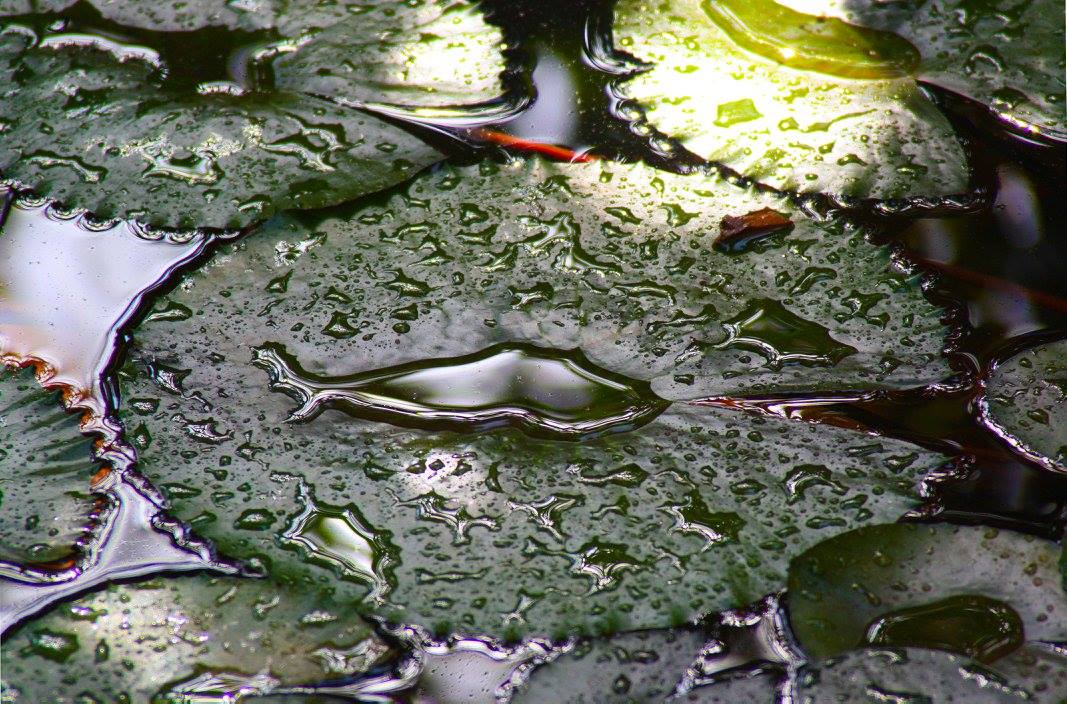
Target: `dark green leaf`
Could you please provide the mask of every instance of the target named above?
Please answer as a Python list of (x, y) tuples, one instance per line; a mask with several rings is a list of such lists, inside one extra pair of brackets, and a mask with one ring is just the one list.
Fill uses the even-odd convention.
[[(122, 380), (123, 421), (140, 454), (140, 468), (169, 494), (177, 514), (231, 555), (269, 560), (275, 570), (313, 575), (366, 598), (365, 608), (444, 631), (553, 634), (664, 625), (759, 598), (782, 583), (786, 560), (824, 537), (865, 522), (893, 520), (914, 505), (917, 483), (940, 459), (905, 443), (802, 423), (749, 418), (734, 411), (676, 404), (659, 414), (667, 401), (743, 391), (914, 385), (939, 378), (943, 329), (913, 280), (892, 270), (887, 254), (842, 222), (815, 222), (787, 205), (702, 176), (673, 176), (643, 166), (530, 164), (438, 169), (384, 203), (273, 221), (185, 280), (171, 299), (193, 312), (186, 320), (147, 320), (136, 333), (135, 361)], [(722, 215), (770, 206), (792, 213), (797, 227), (783, 239), (741, 254), (720, 253), (709, 246)], [(583, 411), (583, 393), (599, 396), (613, 383), (611, 413)], [(727, 324), (740, 328), (756, 302), (770, 313), (731, 338)], [(777, 348), (784, 324), (810, 331), (810, 336)]]
[(31, 367), (16, 371), (4, 367), (0, 372), (0, 531), (0, 559), (17, 562), (47, 562), (68, 556), (73, 545), (86, 535), (92, 503), (89, 494), (89, 481), (99, 466), (91, 460), (92, 441), (80, 432), (79, 415), (64, 410), (60, 392), (43, 390), (36, 381)]

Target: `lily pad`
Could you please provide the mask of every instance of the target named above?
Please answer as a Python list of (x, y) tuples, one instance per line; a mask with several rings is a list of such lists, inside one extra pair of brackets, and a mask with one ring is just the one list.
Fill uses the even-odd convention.
[(929, 0), (919, 3), (887, 2), (856, 2), (852, 0), (788, 0), (788, 5), (808, 13), (840, 18), (860, 25), (894, 33), (914, 44), (923, 57), (916, 71), (916, 78), (982, 103), (1012, 128), (1043, 134), (1058, 140), (1067, 139), (1067, 111), (1065, 107), (1065, 30), (1064, 5), (1056, 0), (1034, 0), (1027, 2), (992, 0), (973, 2), (966, 0)]
[[(992, 704), (1026, 702), (1058, 703), (1067, 693), (1062, 678), (1055, 670), (1046, 670), (1033, 679), (1010, 677), (961, 656), (942, 651), (911, 648), (857, 650), (801, 669), (797, 677), (796, 701), (801, 704), (836, 702), (844, 704), (878, 704), (888, 701), (911, 702), (928, 702), (940, 704)], [(1052, 655), (1056, 660), (1054, 667), (1064, 668), (1067, 664), (1067, 657)], [(1051, 671), (1052, 679), (1045, 679)]]
[(652, 67), (624, 80), (618, 89), (642, 108), (628, 118), (648, 123), (695, 154), (728, 167), (745, 176), (784, 191), (864, 198), (932, 197), (965, 192), (969, 179), (967, 159), (953, 128), (907, 72), (910, 59), (908, 43), (841, 23), (832, 26), (768, 0), (739, 0), (727, 2), (620, 0), (615, 10), (615, 45)]
[(986, 395), (981, 404), (984, 421), (998, 434), (1026, 455), (1052, 469), (1067, 470), (1067, 341), (1059, 341), (1038, 346), (1020, 353), (995, 366), (988, 380)]
[(619, 704), (662, 701), (674, 692), (686, 670), (698, 660), (707, 637), (700, 628), (677, 628), (669, 630), (656, 630), (625, 633), (606, 639), (582, 640), (569, 652), (536, 668), (510, 701), (514, 704), (540, 704), (547, 702), (562, 704)]
[(485, 103), (501, 98), (500, 78), (505, 69), (501, 33), (488, 25), (472, 3), (423, 0), (417, 3), (383, 3), (361, 8), (350, 18), (316, 33), (291, 53), (282, 54), (274, 64), (276, 86), (282, 89), (324, 96), (349, 104), (383, 103), (412, 108), (434, 108)]
[[(668, 625), (698, 614), (753, 601), (782, 583), (787, 559), (827, 536), (866, 522), (893, 520), (916, 505), (918, 482), (941, 458), (904, 442), (670, 401), (745, 390), (911, 385), (932, 379), (942, 338), (936, 309), (923, 299), (914, 279), (892, 270), (887, 254), (841, 222), (815, 222), (784, 204), (702, 176), (674, 176), (640, 166), (529, 163), (436, 169), (385, 202), (274, 220), (184, 279), (135, 332), (135, 347), (120, 380), (123, 422), (144, 471), (170, 498), (174, 512), (232, 556), (257, 559), (275, 571), (310, 574), (365, 598), (365, 609), (446, 632), (553, 634)], [(717, 252), (709, 242), (721, 215), (771, 205), (791, 212), (798, 225), (786, 238), (745, 253)], [(812, 332), (799, 348), (770, 349), (782, 319)], [(764, 326), (750, 311), (753, 299), (775, 316)]]
[[(501, 36), (470, 3), (387, 3), (355, 17), (331, 4), (340, 24), (283, 59), (278, 80), (292, 91), (250, 92), (231, 84), (226, 91), (205, 84), (195, 91), (169, 86), (161, 59), (150, 50), (88, 35), (38, 35), (12, 24), (0, 29), (0, 97), (0, 173), (6, 179), (31, 188), (70, 207), (85, 208), (102, 217), (121, 217), (169, 227), (243, 227), (288, 208), (316, 208), (393, 186), (442, 156), (407, 130), (358, 108), (377, 101), (407, 108), (456, 107), (489, 101), (501, 95)], [(344, 95), (309, 96), (302, 89), (328, 92), (326, 71), (355, 70), (363, 81), (358, 88), (350, 81), (337, 87)], [(174, 6), (209, 23), (218, 20), (218, 2)], [(462, 52), (464, 71), (443, 73), (450, 56)], [(117, 3), (121, 6), (149, 7), (141, 3)]]
[(52, 704), (71, 701), (130, 702), (175, 702), (224, 700), (223, 695), (264, 693), (360, 675), (391, 657), (390, 648), (326, 589), (304, 583), (206, 576), (185, 576), (132, 584), (115, 585), (65, 604), (6, 635), (2, 648), (4, 694), (13, 701)]
[(69, 556), (71, 549), (86, 533), (92, 506), (89, 490), (90, 479), (100, 466), (91, 460), (92, 440), (81, 434), (79, 416), (64, 410), (61, 392), (46, 390), (40, 387), (31, 368), (16, 370), (0, 367), (0, 466), (4, 470), (0, 475), (0, 559), (16, 563), (49, 562)]
[(1067, 598), (1059, 565), (1061, 550), (1055, 543), (1031, 536), (981, 527), (894, 524), (861, 528), (830, 539), (795, 559), (790, 567), (786, 604), (794, 633), (804, 650), (816, 658), (832, 656), (866, 644), (933, 647), (956, 652), (992, 663), (1016, 649), (1026, 640), (1067, 641)]

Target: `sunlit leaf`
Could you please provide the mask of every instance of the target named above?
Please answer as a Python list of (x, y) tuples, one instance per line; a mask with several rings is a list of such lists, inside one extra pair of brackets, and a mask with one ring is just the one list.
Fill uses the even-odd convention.
[(795, 559), (790, 567), (787, 603), (791, 625), (802, 647), (814, 657), (832, 656), (865, 644), (934, 647), (954, 651), (991, 663), (1011, 652), (1025, 640), (1067, 640), (1067, 599), (1059, 566), (1060, 548), (1054, 542), (1020, 534), (981, 527), (898, 524), (863, 528), (830, 539)]
[[(231, 555), (268, 561), (277, 570), (310, 573), (366, 597), (365, 607), (401, 620), (462, 632), (550, 634), (664, 624), (759, 598), (782, 583), (787, 559), (827, 536), (872, 520), (893, 520), (915, 505), (917, 481), (940, 462), (937, 456), (901, 442), (824, 427), (667, 402), (742, 391), (915, 385), (940, 378), (943, 328), (913, 279), (893, 271), (888, 256), (843, 222), (816, 222), (783, 203), (701, 176), (675, 176), (638, 166), (533, 163), (438, 169), (384, 202), (273, 221), (185, 279), (168, 302), (192, 312), (180, 320), (152, 314), (135, 334), (137, 345), (121, 383), (126, 434), (139, 451), (141, 469), (169, 495), (176, 513)], [(773, 205), (797, 222), (792, 232), (731, 254), (710, 247), (721, 216)]]
[[(640, 105), (648, 122), (663, 134), (679, 140), (690, 151), (770, 186), (788, 191), (874, 198), (929, 197), (964, 192), (968, 184), (967, 159), (950, 124), (918, 87), (892, 60), (892, 51), (904, 53), (894, 41), (848, 26), (837, 30), (766, 0), (735, 2), (620, 0), (615, 11), (615, 46), (652, 66), (621, 83), (620, 91)], [(731, 12), (758, 26), (727, 33), (721, 14)], [(883, 67), (869, 59), (875, 49), (890, 54)], [(742, 33), (763, 40), (746, 42), (747, 50), (736, 42)], [(766, 57), (749, 50), (758, 46), (767, 53)], [(908, 66), (906, 54), (898, 63)]]
[(500, 32), (490, 30), (472, 4), (424, 0), (418, 4), (404, 3), (402, 12), (396, 7), (400, 3), (385, 3), (359, 9), (354, 16), (314, 35), (291, 53), (283, 54), (274, 64), (276, 85), (282, 89), (330, 97), (346, 103), (386, 103), (412, 108), (478, 104), (500, 98), (500, 78), (504, 68)]
[(809, 13), (837, 17), (865, 26), (895, 33), (913, 43), (921, 53), (922, 61), (916, 71), (917, 78), (984, 104), (995, 114), (1016, 129), (1039, 132), (1060, 140), (1067, 139), (1067, 109), (1065, 105), (1065, 29), (1064, 4), (1056, 0), (1029, 0), (1023, 3), (1012, 0), (926, 0), (922, 2), (856, 2), (852, 0), (786, 0), (789, 5)]
[[(248, 90), (234, 84), (203, 84), (194, 90), (167, 82), (168, 68), (152, 49), (84, 34), (35, 34), (12, 23), (0, 30), (0, 167), (0, 175), (72, 207), (84, 207), (103, 217), (122, 217), (170, 227), (237, 227), (256, 222), (281, 209), (321, 207), (391, 186), (441, 157), (438, 152), (408, 131), (356, 108), (377, 101), (412, 108), (481, 104), (501, 96), (501, 34), (467, 3), (383, 3), (356, 17), (331, 4), (339, 24), (296, 49), (279, 63), (278, 79), (283, 91)], [(174, 11), (202, 19), (205, 25), (223, 22), (218, 3), (195, 3)], [(350, 72), (343, 85), (328, 85), (330, 70)], [(463, 54), (462, 72), (452, 65), (456, 53)], [(146, 4), (116, 3), (122, 7), (136, 6), (151, 14)]]
[(193, 576), (114, 586), (67, 603), (5, 635), (2, 648), (4, 693), (14, 701), (47, 704), (74, 701), (119, 702), (235, 701), (223, 695), (263, 693), (359, 675), (390, 657), (390, 650), (365, 623), (324, 589), (312, 585), (266, 580)]
[(67, 556), (72, 546), (85, 535), (92, 503), (89, 494), (89, 481), (99, 466), (91, 460), (91, 440), (80, 433), (79, 415), (65, 411), (59, 391), (47, 391), (38, 386), (31, 368), (15, 371), (0, 367), (0, 519), (0, 559), (21, 563), (51, 561)]
[(997, 365), (990, 376), (983, 405), (984, 419), (995, 431), (1024, 453), (1051, 468), (1067, 469), (1067, 340), (1041, 345), (1020, 353)]

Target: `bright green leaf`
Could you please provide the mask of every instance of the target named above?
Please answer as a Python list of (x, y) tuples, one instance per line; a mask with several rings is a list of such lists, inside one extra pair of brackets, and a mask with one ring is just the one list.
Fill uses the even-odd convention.
[[(686, 149), (772, 187), (786, 191), (881, 199), (956, 194), (968, 189), (967, 159), (950, 124), (909, 76), (858, 78), (831, 75), (868, 70), (868, 50), (899, 51), (886, 38), (854, 28), (826, 31), (826, 23), (798, 17), (769, 0), (730, 2), (620, 0), (615, 11), (615, 45), (652, 66), (621, 83), (620, 92), (639, 103), (648, 122), (663, 134), (679, 140)], [(763, 39), (744, 45), (776, 48), (771, 59), (742, 48), (733, 38), (746, 32), (725, 29), (721, 15), (733, 7), (743, 20), (759, 25), (747, 33)], [(781, 63), (807, 56), (806, 62), (794, 67)]]
[(916, 45), (923, 58), (915, 74), (918, 79), (982, 103), (1013, 129), (1043, 134), (1058, 140), (1067, 139), (1067, 107), (1065, 103), (1065, 5), (1057, 0), (981, 0), (927, 0), (917, 3), (895, 2), (856, 2), (852, 0), (788, 0), (790, 5), (805, 12), (841, 18), (860, 25), (894, 33)]

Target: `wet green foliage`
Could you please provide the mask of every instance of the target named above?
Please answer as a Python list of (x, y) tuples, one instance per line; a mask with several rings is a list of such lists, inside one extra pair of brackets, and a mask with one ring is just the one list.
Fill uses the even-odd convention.
[(899, 524), (867, 527), (830, 539), (795, 559), (791, 565), (787, 600), (792, 628), (803, 648), (815, 657), (829, 657), (866, 644), (938, 647), (991, 662), (1009, 653), (1027, 640), (1061, 641), (1067, 639), (1067, 597), (1059, 564), (1061, 549), (1055, 542), (991, 528), (933, 525), (927, 526)]
[(0, 559), (16, 562), (47, 562), (68, 556), (75, 543), (85, 536), (92, 504), (88, 489), (88, 480), (100, 466), (91, 460), (91, 440), (80, 433), (79, 415), (65, 411), (60, 392), (40, 388), (30, 367), (22, 369), (0, 368), (0, 466), (20, 469), (0, 475)]
[[(631, 116), (680, 141), (687, 150), (780, 190), (862, 198), (896, 198), (955, 194), (968, 190), (967, 158), (948, 121), (909, 76), (843, 77), (842, 73), (855, 73), (870, 63), (853, 57), (864, 35), (853, 28), (848, 42), (833, 32), (808, 37), (814, 56), (801, 66), (780, 63), (782, 52), (796, 60), (788, 22), (770, 22), (765, 13), (754, 13), (768, 21), (768, 27), (743, 25), (726, 32), (716, 20), (723, 4), (684, 0), (658, 3), (647, 0), (620, 0), (615, 11), (614, 37), (617, 48), (650, 65), (618, 86), (644, 110)], [(786, 38), (764, 40), (780, 54), (768, 58), (745, 51), (731, 36), (754, 32), (786, 32)], [(809, 36), (812, 28), (792, 17), (793, 33)]]
[(222, 577), (191, 576), (113, 586), (59, 606), (49, 614), (7, 633), (0, 653), (4, 661), (4, 695), (14, 701), (41, 704), (64, 704), (71, 701), (173, 703), (193, 701), (222, 701), (225, 693), (264, 693), (364, 673), (391, 656), (389, 648), (327, 590), (302, 583)]
[(808, 12), (841, 18), (858, 25), (893, 33), (912, 43), (923, 57), (915, 72), (917, 79), (966, 97), (986, 106), (1010, 128), (1061, 138), (1067, 137), (1067, 112), (1065, 108), (1065, 42), (1067, 38), (1063, 4), (1055, 0), (1030, 0), (1021, 3), (1008, 0), (929, 0), (918, 3), (896, 2), (859, 2), (855, 0), (794, 0), (794, 6)]
[[(322, 207), (394, 185), (441, 157), (439, 153), (411, 132), (356, 108), (372, 103), (391, 103), (408, 109), (488, 102), (501, 96), (501, 36), (469, 3), (384, 3), (353, 16), (338, 3), (269, 4), (273, 12), (245, 13), (213, 3), (151, 6), (137, 3), (100, 3), (106, 17), (129, 26), (190, 30), (219, 25), (291, 32), (339, 23), (308, 41), (279, 42), (263, 56), (282, 55), (275, 71), (278, 91), (229, 81), (202, 83), (193, 88), (170, 85), (167, 68), (151, 48), (58, 31), (35, 32), (11, 18), (0, 32), (0, 175), (72, 207), (87, 208), (100, 217), (121, 217), (169, 227), (240, 227), (259, 221), (281, 209)], [(332, 84), (329, 71), (350, 71), (360, 77)], [(441, 58), (460, 55), (462, 71)]]
[(539, 704), (543, 702), (571, 702), (584, 704), (662, 701), (673, 693), (682, 673), (699, 659), (707, 637), (700, 628), (653, 630), (628, 633), (609, 638), (582, 641), (550, 664), (536, 669), (511, 700), (515, 704)]
[(1024, 351), (997, 365), (989, 377), (984, 405), (985, 417), (990, 426), (1022, 451), (1051, 468), (1062, 470), (1067, 469), (1067, 436), (1063, 433), (1067, 423), (1067, 342), (1053, 342)]
[[(856, 413), (921, 392), (935, 397), (966, 376), (945, 355), (964, 339), (917, 274), (875, 241), (864, 212), (817, 210), (869, 198), (948, 207), (974, 186), (964, 143), (944, 111), (972, 101), (1013, 133), (1047, 144), (1065, 138), (1063, 10), (1054, 0), (925, 0), (918, 2), (839, 0), (622, 0), (602, 7), (617, 49), (644, 64), (625, 76), (609, 72), (607, 27), (586, 26), (587, 76), (623, 102), (598, 115), (633, 141), (616, 153), (657, 163), (550, 163), (534, 158), (443, 160), (428, 127), (467, 140), (505, 141), (514, 87), (503, 84), (524, 62), (503, 38), (513, 8), (464, 0), (274, 0), (160, 3), (103, 0), (0, 0), (0, 179), (99, 217), (181, 228), (242, 228), (139, 317), (114, 385), (124, 440), (136, 453), (135, 471), (112, 480), (152, 483), (167, 503), (152, 525), (207, 555), (202, 538), (246, 569), (244, 578), (204, 574), (105, 586), (37, 614), (5, 634), (0, 699), (13, 704), (123, 702), (387, 700), (413, 672), (440, 667), (430, 698), (449, 688), (448, 638), (500, 656), (471, 678), (470, 691), (509, 675), (516, 704), (668, 702), (1067, 702), (1067, 557), (1056, 541), (991, 528), (896, 521), (937, 516), (948, 446), (857, 431), (853, 416), (781, 411), (794, 400)], [(24, 371), (0, 374), (1, 465), (0, 536), (3, 570), (69, 557), (92, 509), (86, 480), (96, 468), (76, 418)], [(1053, 341), (992, 365), (975, 415), (1020, 453), (1055, 472), (1067, 462), (1066, 343)], [(692, 154), (745, 177), (727, 182)], [(507, 648), (499, 641), (537, 636), (558, 640)], [(761, 623), (745, 643), (723, 635)], [(560, 157), (568, 150), (525, 144)]]
[[(440, 170), (378, 205), (344, 209), (312, 219), (282, 218), (225, 251), (186, 281), (137, 331), (134, 361), (123, 377), (124, 423), (139, 452), (141, 469), (170, 496), (176, 513), (231, 554), (333, 582), (339, 574), (354, 597), (371, 592), (363, 608), (444, 631), (549, 634), (669, 625), (694, 614), (754, 600), (781, 582), (787, 559), (842, 528), (895, 518), (914, 505), (919, 479), (939, 464), (939, 457), (895, 440), (869, 438), (827, 427), (748, 418), (733, 411), (676, 404), (640, 425), (631, 411), (588, 417), (601, 429), (583, 442), (535, 439), (528, 428), (456, 434), (429, 421), (384, 425), (367, 420), (367, 410), (394, 415), (438, 392), (412, 381), (411, 374), (444, 374), (441, 389), (458, 389), (476, 373), (450, 359), (503, 344), (582, 352), (583, 359), (673, 402), (744, 390), (910, 386), (937, 379), (944, 329), (913, 279), (893, 270), (886, 253), (842, 221), (815, 222), (784, 204), (702, 176), (676, 177), (638, 166), (530, 163)], [(770, 204), (793, 214), (797, 227), (783, 238), (737, 254), (710, 247), (721, 216)], [(480, 385), (512, 384), (513, 361), (477, 372)], [(370, 393), (352, 379), (369, 377), (406, 380)], [(460, 417), (479, 408), (465, 400), (450, 411)]]

